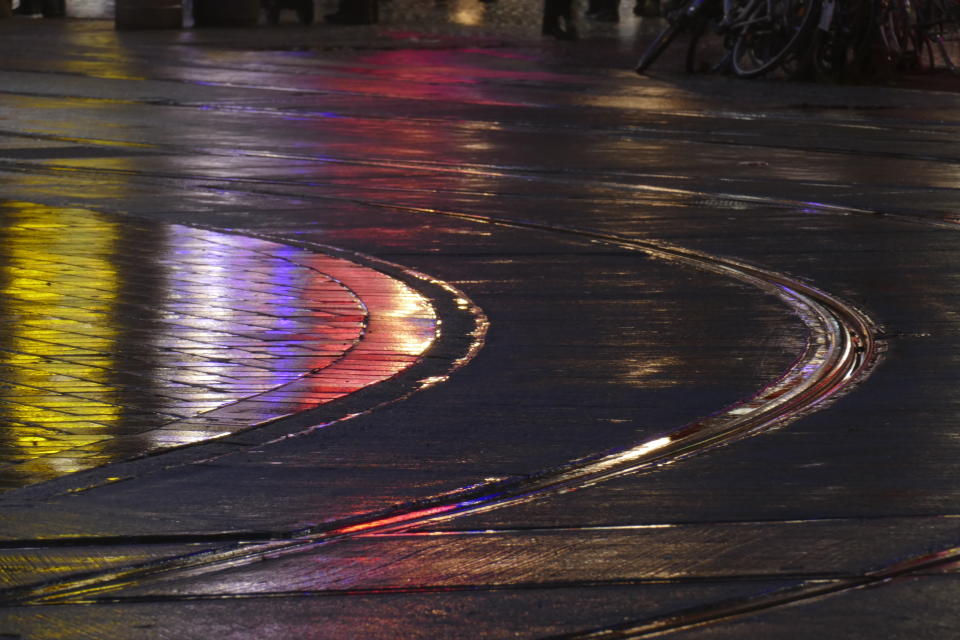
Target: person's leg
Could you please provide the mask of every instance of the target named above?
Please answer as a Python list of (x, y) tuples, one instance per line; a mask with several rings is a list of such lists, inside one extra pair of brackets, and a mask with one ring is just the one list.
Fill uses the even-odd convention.
[(574, 21), (572, 7), (572, 0), (544, 0), (543, 24), (542, 29), (543, 34), (566, 40), (572, 40), (577, 39), (577, 33)]

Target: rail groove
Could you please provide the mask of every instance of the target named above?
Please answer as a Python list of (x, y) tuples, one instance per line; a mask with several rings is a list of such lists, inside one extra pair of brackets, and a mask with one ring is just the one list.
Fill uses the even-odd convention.
[(424, 210), (419, 212), (453, 216), (479, 223), (575, 236), (584, 240), (638, 252), (689, 267), (717, 273), (748, 284), (777, 297), (801, 317), (812, 334), (804, 353), (786, 373), (753, 396), (713, 415), (619, 451), (605, 452), (535, 473), (475, 485), (431, 499), (287, 533), (278, 539), (253, 543), (242, 543), (9, 589), (0, 593), (0, 606), (91, 603), (107, 593), (163, 576), (192, 576), (215, 572), (261, 560), (302, 552), (361, 534), (394, 531), (530, 501), (550, 494), (572, 491), (627, 474), (647, 472), (688, 457), (780, 426), (818, 408), (867, 374), (880, 355), (874, 324), (865, 314), (817, 288), (790, 277), (740, 262), (660, 243), (646, 242), (591, 231), (460, 214)]

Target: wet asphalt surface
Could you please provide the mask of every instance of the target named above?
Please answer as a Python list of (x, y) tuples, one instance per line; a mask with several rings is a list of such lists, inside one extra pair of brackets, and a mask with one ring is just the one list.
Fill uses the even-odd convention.
[[(626, 14), (619, 25), (587, 25), (575, 44), (541, 39), (536, 9), (513, 2), (428, 4), (389, 0), (379, 26), (254, 28), (115, 33), (110, 23), (15, 19), (0, 21), (0, 218), (3, 230), (0, 365), (0, 571), (3, 593), (0, 633), (9, 638), (512, 638), (587, 637), (954, 638), (960, 625), (955, 612), (960, 501), (954, 372), (960, 351), (956, 290), (958, 95), (940, 78), (907, 79), (897, 87), (846, 87), (685, 77), (673, 57), (642, 79), (629, 68), (654, 27)], [(722, 424), (819, 376), (822, 352), (841, 352), (840, 316), (819, 317), (793, 297), (805, 285), (834, 297), (838, 310), (866, 314), (870, 327), (845, 350), (861, 369), (754, 429), (684, 445), (690, 426)]]

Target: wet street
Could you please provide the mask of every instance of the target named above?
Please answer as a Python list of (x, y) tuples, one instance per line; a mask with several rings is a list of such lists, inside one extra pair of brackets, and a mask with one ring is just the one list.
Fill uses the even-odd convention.
[(0, 639), (445, 638), (956, 638), (960, 630), (960, 437), (957, 429), (960, 302), (955, 303), (960, 245), (960, 80), (909, 78), (887, 86), (840, 86), (683, 75), (680, 51), (641, 78), (631, 71), (638, 52), (660, 24), (622, 9), (620, 24), (584, 23), (579, 42), (541, 37), (538, 8), (515, 0), (383, 1), (378, 26), (297, 25), (291, 11), (277, 27), (118, 32), (106, 21), (0, 18)]

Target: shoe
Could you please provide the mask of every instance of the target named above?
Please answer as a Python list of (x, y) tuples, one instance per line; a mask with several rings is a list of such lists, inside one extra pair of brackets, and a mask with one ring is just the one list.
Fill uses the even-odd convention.
[(551, 21), (544, 21), (542, 31), (543, 35), (551, 36), (559, 40), (572, 41), (578, 40), (578, 34), (575, 26), (569, 24), (565, 27), (560, 27), (559, 19)]

